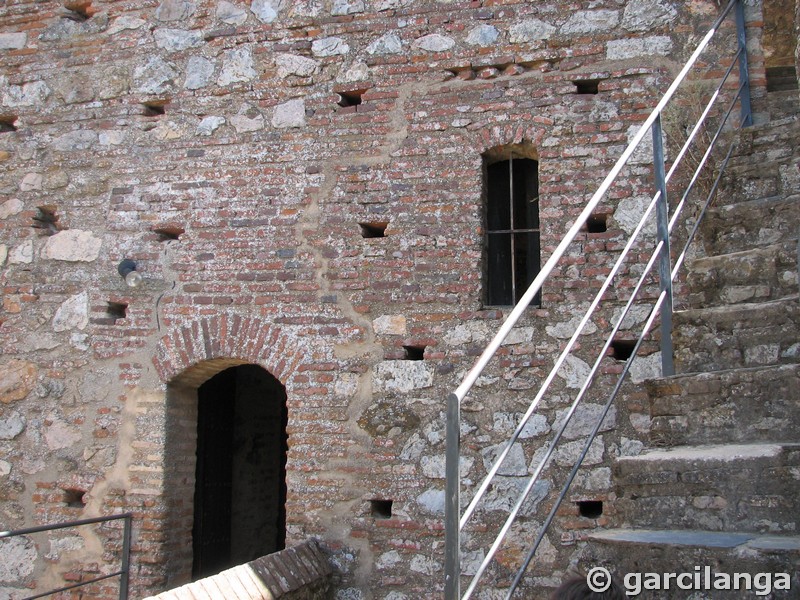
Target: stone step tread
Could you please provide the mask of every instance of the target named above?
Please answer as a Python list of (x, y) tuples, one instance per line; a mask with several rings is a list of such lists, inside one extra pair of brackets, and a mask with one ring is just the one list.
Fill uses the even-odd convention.
[(786, 147), (784, 141), (776, 140), (772, 145), (765, 145), (763, 150), (756, 149), (748, 150), (749, 156), (733, 161), (723, 173), (720, 190), (715, 199), (716, 204), (733, 204), (759, 198), (763, 198), (779, 195), (788, 195), (796, 192), (800, 178), (800, 151)]
[(798, 304), (799, 296), (795, 294), (784, 298), (762, 302), (745, 303), (734, 305), (716, 306), (700, 308), (694, 308), (675, 311), (675, 317), (687, 322), (698, 321), (735, 321), (740, 322), (747, 319), (750, 315), (759, 315), (761, 322), (766, 318), (774, 317), (781, 322), (786, 320), (786, 311), (791, 309)]
[(786, 450), (800, 449), (800, 444), (790, 443), (754, 443), (752, 444), (718, 444), (694, 446), (683, 446), (675, 448), (650, 450), (638, 455), (621, 457), (616, 460), (618, 464), (650, 463), (661, 462), (713, 463), (717, 464), (737, 461), (775, 458), (780, 456)]
[(715, 548), (735, 548), (772, 551), (800, 552), (800, 536), (788, 535), (775, 535), (745, 532), (722, 532), (699, 530), (667, 530), (618, 528), (593, 532), (587, 535), (591, 539), (608, 543), (627, 543), (651, 545), (684, 546)]
[(741, 367), (752, 367), (795, 363), (800, 362), (800, 305), (796, 294), (776, 300), (757, 303), (744, 303), (727, 306), (718, 306), (675, 311), (673, 320), (674, 328), (673, 340), (675, 349), (674, 358), (677, 372), (685, 373), (726, 370)]
[(798, 295), (798, 242), (792, 240), (776, 244), (694, 259), (687, 265), (686, 288), (682, 295), (690, 306), (696, 308), (714, 305), (726, 305), (771, 300)]
[(771, 378), (786, 373), (790, 374), (800, 370), (800, 364), (787, 364), (785, 365), (774, 365), (739, 368), (709, 372), (705, 371), (693, 373), (681, 373), (670, 376), (647, 380), (644, 383), (651, 395), (663, 396), (680, 394), (685, 387), (695, 385), (714, 386), (708, 391), (719, 392), (719, 381), (738, 383), (741, 379), (754, 380), (761, 375)]
[(720, 262), (741, 260), (745, 260), (753, 256), (771, 256), (777, 254), (785, 250), (796, 250), (796, 246), (797, 238), (792, 238), (778, 243), (773, 243), (757, 247), (731, 251), (714, 255), (692, 259), (690, 263), (690, 269), (704, 267), (707, 265), (713, 265)]
[[(796, 599), (797, 565), (800, 556), (800, 537), (793, 534), (751, 533), (747, 528), (738, 528), (728, 532), (709, 531), (702, 527), (670, 528), (656, 526), (640, 527), (630, 525), (622, 527), (588, 533), (586, 546), (582, 559), (586, 565), (602, 565), (617, 576), (622, 587), (643, 600), (686, 600), (690, 598), (736, 599), (767, 596), (776, 600)], [(673, 579), (672, 585), (646, 587), (642, 575), (657, 574), (696, 573), (701, 579), (694, 591), (679, 588)], [(719, 589), (712, 583), (719, 574), (732, 577), (736, 574), (750, 574), (746, 588), (738, 585)], [(768, 581), (755, 582), (755, 575), (760, 573), (773, 574)], [(637, 575), (639, 579), (629, 579), (629, 575)]]
[[(772, 144), (777, 138), (792, 143), (797, 143), (795, 133), (800, 127), (800, 120), (797, 109), (792, 113), (786, 113), (776, 116), (765, 122), (754, 125), (748, 128), (743, 128), (740, 132), (740, 141), (733, 157), (746, 157), (747, 153), (742, 153), (738, 150), (748, 150), (751, 145), (757, 145)], [(780, 103), (781, 97), (772, 99)]]
[(800, 439), (800, 363), (734, 369), (677, 375), (672, 377), (647, 380), (645, 384), (649, 397), (650, 426), (648, 435), (651, 444), (658, 446), (673, 446), (679, 444), (749, 443)]
[[(780, 171), (790, 165), (797, 164), (800, 160), (796, 153), (781, 149), (772, 151), (754, 152), (748, 156), (746, 161), (742, 157), (741, 162), (732, 160), (729, 164), (723, 177), (727, 177), (739, 184), (747, 179), (758, 180), (776, 176), (780, 176)], [(721, 193), (725, 193), (727, 189), (723, 187)], [(747, 200), (745, 197), (740, 200)]]
[(772, 196), (713, 207), (709, 212), (701, 227), (701, 238), (707, 254), (723, 254), (798, 239), (800, 227), (800, 195), (786, 196)]

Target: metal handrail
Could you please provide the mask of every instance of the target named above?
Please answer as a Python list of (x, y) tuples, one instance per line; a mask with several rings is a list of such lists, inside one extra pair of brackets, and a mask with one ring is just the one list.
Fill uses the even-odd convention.
[(50, 531), (118, 520), (124, 520), (123, 531), (123, 545), (120, 570), (85, 581), (23, 598), (23, 600), (32, 600), (81, 587), (115, 577), (120, 577), (119, 592), (119, 600), (127, 600), (128, 596), (130, 565), (130, 555), (132, 524), (132, 513), (124, 513), (123, 514), (113, 515), (39, 526), (7, 531), (0, 531), (0, 540), (17, 536), (21, 536)]
[[(673, 375), (671, 337), (672, 283), (683, 263), (688, 245), (693, 239), (700, 221), (718, 186), (719, 176), (674, 268), (670, 264), (669, 238), (688, 197), (717, 143), (736, 102), (741, 106), (741, 127), (752, 124), (749, 90), (743, 6), (741, 0), (731, 0), (725, 8), (615, 164), (600, 186), (473, 367), (447, 399), (447, 422), (445, 527), (446, 531), (445, 560), (445, 599), (450, 600), (460, 599), (460, 533), (474, 513), (497, 473), (581, 334), (654, 210), (657, 214), (657, 245), (632, 294), (573, 403), (564, 415), (560, 428), (528, 482), (474, 576), (463, 598), (469, 598), (502, 542), (559, 441), (578, 405), (590, 387), (602, 361), (652, 268), (658, 262), (661, 293), (608, 402), (568, 480), (507, 596), (513, 594), (597, 432), (618, 391), (643, 340), (657, 317), (661, 316), (662, 374)], [(511, 436), (504, 446), (460, 518), (460, 404), (553, 270), (649, 131), (652, 131), (656, 193), (608, 276)], [(675, 159), (669, 172), (665, 173), (660, 116), (724, 21), (733, 10), (736, 20), (738, 49), (727, 71)], [(700, 131), (734, 68), (738, 63), (740, 84), (736, 94), (708, 148), (704, 154), (671, 218), (667, 201), (667, 185)], [(727, 163), (733, 149), (731, 145), (723, 165)]]

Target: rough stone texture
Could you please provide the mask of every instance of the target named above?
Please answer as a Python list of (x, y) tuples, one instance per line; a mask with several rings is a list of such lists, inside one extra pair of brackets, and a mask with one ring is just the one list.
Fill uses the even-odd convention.
[(223, 0), (217, 5), (216, 14), (216, 18), (222, 22), (231, 25), (240, 25), (246, 22), (247, 18), (247, 11), (243, 8), (232, 3)]
[(85, 329), (88, 324), (88, 292), (83, 292), (64, 301), (57, 310), (53, 318), (53, 330), (59, 332), (76, 328), (81, 330)]
[(206, 58), (195, 56), (189, 58), (186, 69), (186, 77), (184, 83), (186, 89), (194, 90), (203, 88), (211, 81), (215, 68), (214, 63)]
[(572, 34), (589, 33), (611, 29), (617, 25), (619, 21), (619, 12), (614, 10), (599, 10), (597, 11), (580, 11), (573, 13), (561, 27), (561, 33), (566, 34)]
[[(443, 549), (444, 401), (500, 326), (508, 307), (486, 306), (483, 285), (483, 163), (513, 150), (538, 159), (543, 256), (551, 252), (668, 82), (719, 10), (715, 2), (478, 2), (264, 0), (125, 2), (92, 2), (93, 15), (84, 21), (62, 18), (64, 2), (5, 2), (0, 10), (0, 77), (0, 217), (2, 278), (0, 402), (0, 520), (5, 528), (126, 511), (136, 514), (131, 595), (139, 599), (187, 583), (191, 576), (197, 388), (224, 369), (256, 364), (278, 379), (287, 396), (287, 545), (317, 537), (330, 555), (337, 598), (441, 598)], [(483, 453), (507, 440), (592, 297), (643, 198), (652, 196), (649, 164), (636, 163), (601, 207), (607, 231), (582, 231), (543, 291), (541, 308), (529, 308), (462, 406), (464, 498), (470, 498), (486, 469)], [(582, 533), (609, 521), (578, 516), (576, 499), (603, 501), (612, 512), (610, 464), (618, 454), (638, 455), (651, 425), (644, 391), (631, 383), (631, 393), (589, 458), (524, 584), (526, 593), (543, 595), (579, 556)], [(464, 550), (465, 570), (473, 569), (513, 503), (579, 385), (574, 375), (593, 363), (590, 350), (619, 313), (631, 276), (625, 272), (580, 340), (576, 353), (521, 434), (506, 472), (488, 497)], [(30, 574), (0, 584), (12, 594), (43, 592), (41, 582), (79, 579), (68, 544), (43, 544)], [(524, 505), (528, 523), (540, 522), (582, 442), (570, 438)], [(119, 529), (87, 530), (79, 559), (90, 569), (108, 573), (119, 554)], [(531, 536), (528, 526), (514, 526), (485, 594), (500, 597)], [(798, 184), (789, 164), (741, 179), (751, 189), (775, 190)], [(597, 406), (623, 363), (606, 356), (589, 405)], [(751, 65), (763, 74), (757, 6), (748, 6)], [(133, 258), (145, 279), (140, 288), (127, 288), (115, 269), (122, 258)], [(786, 202), (763, 236), (787, 235), (796, 209)], [(754, 218), (725, 213), (737, 226), (718, 240), (750, 236)], [(56, 212), (58, 231), (36, 227), (39, 206)], [(747, 358), (760, 363), (773, 350), (759, 338)], [(598, 94), (576, 93), (576, 81), (598, 81)], [(115, 597), (111, 583), (85, 594), (88, 599)], [(392, 501), (391, 516), (373, 515), (371, 502)], [(363, 223), (385, 228), (385, 237), (364, 237)], [(795, 134), (755, 149), (766, 156)], [(777, 350), (788, 357), (799, 352), (789, 344)], [(85, 490), (82, 503), (64, 501)]]
[(21, 49), (26, 45), (27, 39), (27, 34), (23, 32), (18, 33), (6, 33), (0, 34), (0, 49), (8, 50)]
[(343, 38), (337, 37), (329, 37), (316, 40), (312, 43), (312, 51), (315, 56), (322, 57), (327, 57), (347, 54), (350, 50), (349, 46)]
[(407, 320), (405, 316), (401, 315), (385, 315), (378, 318), (373, 321), (373, 327), (376, 334), (397, 335), (404, 335), (407, 331)]
[(174, 29), (158, 29), (154, 31), (154, 37), (156, 45), (168, 52), (179, 52), (199, 45), (202, 41), (201, 35), (197, 32)]
[(626, 2), (622, 22), (622, 26), (630, 31), (646, 31), (650, 29), (655, 25), (668, 25), (674, 23), (678, 15), (678, 12), (671, 2), (663, 0), (634, 0)]
[(12, 412), (0, 420), (0, 440), (12, 440), (20, 434), (25, 429), (25, 419), (18, 413)]
[(667, 56), (672, 50), (672, 40), (666, 36), (656, 36), (648, 38), (639, 38), (610, 41), (607, 45), (607, 57), (612, 60), (619, 60), (637, 58), (658, 55)]
[(251, 50), (248, 48), (238, 48), (226, 52), (223, 57), (221, 71), (216, 83), (220, 86), (224, 86), (239, 82), (246, 82), (255, 78), (258, 74), (254, 67), (254, 63)]
[(18, 214), (23, 210), (24, 206), (23, 202), (15, 198), (7, 200), (0, 206), (0, 219), (6, 219), (11, 216)]
[(196, 9), (196, 3), (189, 0), (165, 0), (159, 4), (155, 12), (156, 19), (167, 22), (178, 21), (183, 22), (192, 16)]
[(91, 262), (99, 258), (102, 240), (89, 231), (83, 231), (78, 228), (59, 232), (48, 238), (42, 250), (42, 258), (70, 262)]
[(295, 99), (277, 106), (273, 114), (272, 121), (272, 126), (276, 128), (289, 128), (302, 127), (306, 124), (305, 103), (303, 99)]
[(0, 374), (0, 402), (7, 404), (23, 399), (32, 391), (37, 375), (37, 368), (35, 364), (20, 360), (13, 359), (4, 361), (2, 371)]
[(278, 0), (253, 0), (250, 5), (250, 9), (259, 20), (264, 23), (272, 23), (278, 16), (278, 10), (280, 9), (280, 5), (285, 3)]
[(174, 87), (175, 81), (178, 77), (178, 72), (174, 65), (157, 56), (153, 56), (147, 60), (144, 64), (137, 65), (133, 73), (133, 90), (138, 93), (148, 95), (160, 95), (169, 91)]
[(550, 24), (538, 19), (530, 19), (513, 26), (510, 30), (510, 35), (509, 39), (511, 43), (519, 43), (532, 42), (549, 38), (555, 32), (556, 28)]
[(401, 53), (403, 49), (402, 45), (402, 41), (400, 37), (393, 33), (387, 33), (370, 43), (366, 50), (370, 54), (397, 54)]
[(36, 552), (34, 543), (30, 539), (23, 537), (16, 537), (4, 542), (2, 549), (2, 561), (0, 561), (0, 583), (12, 584), (17, 582), (20, 578), (24, 578), (30, 575), (33, 571), (35, 564)]

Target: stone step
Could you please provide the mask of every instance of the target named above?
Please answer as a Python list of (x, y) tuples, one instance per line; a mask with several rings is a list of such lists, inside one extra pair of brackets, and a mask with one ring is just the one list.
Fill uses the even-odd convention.
[(672, 376), (645, 382), (650, 400), (651, 420), (649, 434), (651, 446), (673, 446), (685, 444), (741, 443), (800, 440), (800, 364)]
[[(744, 532), (728, 533), (656, 529), (612, 529), (590, 533), (582, 558), (586, 572), (597, 566), (603, 566), (613, 573), (623, 591), (640, 600), (688, 600), (768, 597), (777, 600), (796, 598), (800, 586), (796, 563), (800, 560), (800, 536), (762, 535)], [(644, 589), (645, 573), (692, 573), (691, 578), (684, 577), (683, 584), (690, 582), (700, 588), (694, 591), (681, 589), (673, 577), (669, 589), (664, 589), (664, 579), (660, 589)], [(749, 592), (744, 590), (745, 578), (740, 579), (740, 589), (728, 591), (717, 589), (726, 585), (725, 575), (732, 578), (737, 572), (751, 575)], [(789, 574), (791, 590), (775, 589), (784, 586), (785, 578), (780, 573)], [(639, 595), (633, 596), (637, 589), (637, 580), (643, 589)], [(762, 576), (755, 580), (757, 573), (770, 573), (771, 577)], [(655, 581), (651, 576), (652, 588)]]
[(782, 364), (800, 363), (800, 304), (796, 296), (769, 302), (676, 311), (674, 315), (673, 341), (675, 349), (675, 367), (677, 373), (691, 373)]
[(687, 274), (685, 290), (685, 302), (688, 307), (697, 308), (754, 302), (763, 302), (798, 295), (798, 242), (793, 240), (779, 244), (693, 260), (687, 267)]
[[(769, 158), (796, 156), (800, 142), (797, 138), (800, 127), (800, 97), (796, 100), (787, 98), (787, 102), (796, 102), (795, 109), (790, 115), (772, 117), (768, 122), (742, 129), (739, 133), (738, 145), (734, 150), (732, 165), (754, 166), (753, 159), (762, 160)], [(773, 101), (782, 100), (783, 96), (773, 96)]]
[(767, 94), (767, 102), (770, 119), (774, 120), (795, 115), (798, 113), (798, 104), (800, 104), (798, 93), (797, 80), (794, 76), (790, 79), (782, 79), (776, 82), (777, 85), (786, 87), (786, 89), (773, 91)]
[(780, 144), (776, 147), (764, 149), (749, 156), (743, 164), (731, 164), (723, 175), (720, 188), (714, 203), (718, 206), (772, 197), (784, 197), (796, 194), (800, 187), (800, 159), (793, 150)]
[(614, 467), (614, 477), (617, 496), (614, 506), (619, 524), (623, 525), (728, 531), (742, 530), (777, 533), (795, 531), (800, 523), (800, 499), (796, 493), (800, 478), (800, 444), (761, 443), (684, 446), (663, 450), (652, 450), (639, 455), (617, 458)]
[(700, 229), (700, 239), (707, 255), (715, 255), (735, 252), (797, 239), (800, 234), (800, 194), (784, 197), (766, 198), (716, 207), (710, 210)]

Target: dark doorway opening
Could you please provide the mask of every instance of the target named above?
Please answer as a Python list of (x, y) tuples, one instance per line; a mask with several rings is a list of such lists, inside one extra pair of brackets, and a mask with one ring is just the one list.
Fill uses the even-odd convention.
[(282, 549), (285, 545), (286, 500), (287, 410), (285, 389), (277, 379), (256, 365), (243, 365), (226, 369), (198, 387), (197, 455), (194, 506), (192, 578), (196, 580)]

